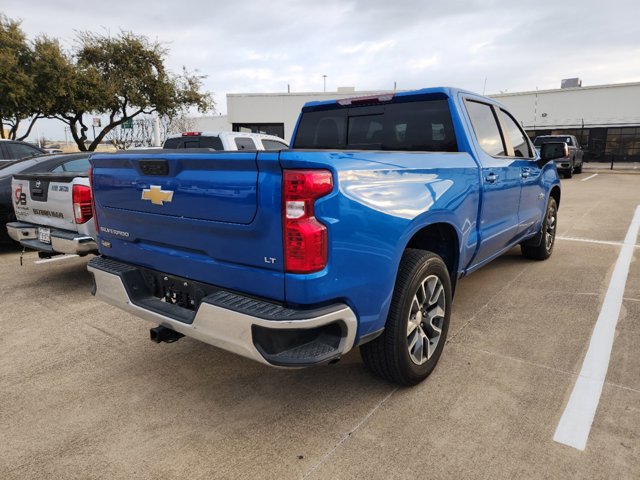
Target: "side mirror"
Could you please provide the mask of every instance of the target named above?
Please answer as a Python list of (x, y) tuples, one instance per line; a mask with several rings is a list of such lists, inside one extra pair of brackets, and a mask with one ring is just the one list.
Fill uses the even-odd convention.
[(546, 143), (541, 146), (540, 155), (541, 164), (543, 165), (549, 162), (558, 158), (563, 158), (569, 156), (569, 152), (568, 145), (563, 142), (549, 142), (551, 143)]

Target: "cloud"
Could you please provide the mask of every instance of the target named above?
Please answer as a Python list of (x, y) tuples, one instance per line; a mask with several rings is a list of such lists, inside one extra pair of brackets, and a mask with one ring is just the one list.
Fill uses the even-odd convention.
[(546, 0), (524, 3), (501, 0), (451, 0), (444, 2), (369, 0), (326, 0), (318, 2), (288, 0), (225, 2), (194, 0), (182, 5), (147, 0), (98, 2), (79, 8), (76, 0), (9, 2), (3, 9), (9, 17), (23, 19), (23, 28), (30, 37), (43, 33), (59, 38), (69, 47), (73, 44), (76, 31), (131, 31), (164, 42), (170, 51), (167, 63), (170, 70), (179, 71), (183, 66), (207, 75), (206, 88), (215, 92), (220, 110), (225, 112), (225, 93), (286, 91), (288, 84), (294, 92), (323, 90), (323, 75), (327, 75), (327, 90), (349, 85), (363, 91), (391, 88), (407, 89), (438, 85), (451, 85), (481, 92), (487, 78), (486, 93), (553, 88), (559, 87), (561, 78), (581, 76), (585, 85), (640, 80), (639, 46), (640, 26), (637, 1), (611, 0), (605, 5), (594, 0), (585, 0), (579, 4)]

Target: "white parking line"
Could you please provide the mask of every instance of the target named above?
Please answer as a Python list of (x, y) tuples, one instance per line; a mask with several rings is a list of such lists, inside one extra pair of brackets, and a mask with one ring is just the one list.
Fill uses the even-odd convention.
[[(625, 245), (623, 242), (608, 241), (589, 239), (577, 237), (556, 236), (556, 240), (573, 241), (587, 243), (619, 246)], [(633, 245), (637, 248), (640, 248), (640, 245), (637, 244)]]
[(581, 180), (583, 182), (587, 181), (599, 175), (600, 174), (596, 173), (592, 175)]
[(587, 352), (573, 390), (553, 437), (554, 441), (573, 447), (579, 450), (585, 450), (591, 427), (598, 405), (609, 364), (616, 327), (622, 303), (627, 278), (635, 247), (636, 240), (640, 227), (640, 204), (636, 209), (618, 257), (600, 313), (594, 327)]
[(64, 254), (66, 255), (56, 256), (51, 258), (34, 261), (34, 264), (40, 264), (53, 262), (63, 260), (74, 258), (80, 256), (76, 254)]

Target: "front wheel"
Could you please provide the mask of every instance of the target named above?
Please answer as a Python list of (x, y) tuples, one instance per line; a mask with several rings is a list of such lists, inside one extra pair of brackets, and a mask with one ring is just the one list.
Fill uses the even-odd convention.
[(404, 385), (415, 385), (428, 376), (435, 367), (444, 347), (448, 330), (452, 298), (451, 283), (448, 270), (442, 259), (434, 253), (415, 249), (407, 249), (402, 257), (384, 333), (374, 340), (360, 347), (361, 355), (365, 364), (375, 374), (392, 382)]
[(521, 244), (521, 249), (523, 256), (530, 259), (543, 260), (549, 258), (552, 253), (555, 241), (557, 226), (557, 212), (558, 212), (556, 200), (552, 197), (550, 197), (539, 234), (540, 240), (539, 245), (528, 245), (525, 243)]

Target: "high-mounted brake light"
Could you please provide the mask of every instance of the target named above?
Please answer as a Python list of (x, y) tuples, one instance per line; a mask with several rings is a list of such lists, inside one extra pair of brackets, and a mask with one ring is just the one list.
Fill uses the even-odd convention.
[(184, 132), (183, 131), (182, 136), (200, 136), (202, 132)]
[(333, 188), (333, 180), (332, 173), (327, 170), (285, 170), (283, 176), (283, 224), (285, 263), (285, 270), (290, 273), (310, 273), (323, 269), (327, 263), (328, 252), (327, 231), (326, 226), (319, 222), (314, 215), (314, 204), (317, 199), (330, 193)]
[(73, 185), (72, 192), (72, 196), (74, 215), (76, 224), (81, 224), (85, 223), (92, 218), (93, 215), (91, 187), (84, 185)]
[(374, 104), (388, 102), (394, 99), (395, 94), (391, 93), (390, 94), (376, 95), (361, 97), (357, 97), (341, 99), (336, 102), (342, 106), (359, 105)]

